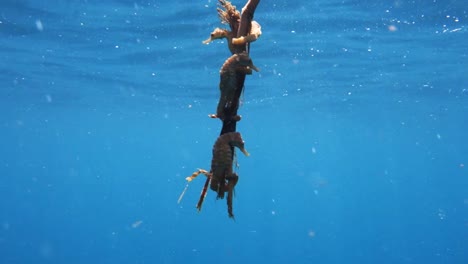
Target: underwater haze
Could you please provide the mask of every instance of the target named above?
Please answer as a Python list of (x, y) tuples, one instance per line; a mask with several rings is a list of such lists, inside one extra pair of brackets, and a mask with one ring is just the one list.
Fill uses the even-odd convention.
[[(468, 3), (463, 0), (371, 0), (260, 1), (253, 18), (262, 25), (262, 36), (251, 44), (250, 56), (260, 71), (247, 76), (239, 110), (242, 120), (236, 124), (251, 155), (236, 154), (238, 180), (233, 205), (235, 220), (228, 218), (226, 200), (217, 200), (215, 191), (209, 191), (200, 214), (195, 207), (206, 177), (202, 176), (191, 182), (180, 204), (176, 201), (188, 182), (184, 179), (199, 168), (210, 170), (213, 145), (221, 130), (221, 121), (207, 117), (215, 112), (219, 97), (219, 68), (230, 55), (225, 39), (202, 45), (215, 27), (227, 27), (218, 21), (216, 0), (186, 1), (128, 0), (0, 0), (0, 264), (52, 264), (249, 263), (393, 264), (397, 263), (468, 264)], [(232, 1), (239, 11), (246, 1)]]

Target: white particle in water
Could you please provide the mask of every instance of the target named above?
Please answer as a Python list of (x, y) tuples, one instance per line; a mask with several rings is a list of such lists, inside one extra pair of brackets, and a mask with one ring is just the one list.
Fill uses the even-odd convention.
[(37, 30), (42, 31), (43, 31), (43, 25), (41, 21), (40, 20), (36, 20), (35, 22)]
[(446, 216), (445, 212), (443, 211), (445, 210), (439, 209), (438, 210), (438, 216), (440, 220), (444, 220)]

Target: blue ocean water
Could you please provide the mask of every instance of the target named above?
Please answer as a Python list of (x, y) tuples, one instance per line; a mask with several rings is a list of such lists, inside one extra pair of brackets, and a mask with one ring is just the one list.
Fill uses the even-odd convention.
[[(225, 200), (217, 200), (210, 190), (200, 214), (194, 209), (204, 181), (201, 176), (192, 182), (180, 204), (176, 202), (186, 183), (184, 179), (198, 168), (210, 169), (212, 146), (221, 129), (221, 122), (206, 117), (215, 111), (219, 95), (219, 68), (230, 55), (225, 42), (201, 43), (219, 23), (215, 0), (191, 1), (70, 0), (66, 1), (0, 0), (0, 264), (43, 263), (218, 263), (468, 263), (468, 20), (468, 4), (461, 0), (371, 1), (337, 0), (297, 1), (261, 1), (254, 17), (262, 26), (262, 37), (251, 45), (251, 58), (261, 71), (247, 77), (239, 113), (243, 116), (237, 127), (245, 139), (249, 157), (237, 155), (239, 180), (234, 201), (235, 221), (227, 217)], [(239, 10), (245, 2), (233, 1)]]

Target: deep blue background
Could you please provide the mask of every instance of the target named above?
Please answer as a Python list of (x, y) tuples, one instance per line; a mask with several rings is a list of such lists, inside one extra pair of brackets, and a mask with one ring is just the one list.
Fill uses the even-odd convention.
[[(216, 13), (216, 1), (114, 1), (0, 0), (0, 264), (43, 263), (255, 263), (468, 263), (468, 6), (466, 1), (329, 1), (261, 1), (254, 18), (262, 25), (263, 36), (251, 46), (251, 57), (261, 72), (248, 76), (240, 110), (243, 119), (238, 125), (251, 157), (238, 156), (240, 178), (234, 202), (235, 221), (228, 219), (224, 200), (216, 201), (214, 193), (209, 192), (201, 214), (194, 207), (205, 179), (197, 179), (190, 186), (181, 204), (176, 201), (185, 184), (184, 178), (198, 168), (209, 169), (212, 146), (221, 128), (221, 123), (206, 116), (215, 111), (218, 97), (219, 68), (229, 55), (225, 42), (200, 44), (219, 23)], [(245, 2), (234, 1), (239, 9)]]

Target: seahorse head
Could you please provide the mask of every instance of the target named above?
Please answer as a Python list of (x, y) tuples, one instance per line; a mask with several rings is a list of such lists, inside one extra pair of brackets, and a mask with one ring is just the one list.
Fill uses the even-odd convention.
[(253, 63), (251, 59), (247, 53), (246, 52), (242, 52), (242, 53), (237, 54), (237, 60), (240, 67), (245, 67), (249, 70), (253, 69), (254, 70), (258, 72), (259, 70)]
[(251, 155), (247, 152), (247, 151), (244, 146), (244, 142), (239, 132), (229, 132), (231, 133), (227, 133), (227, 134), (229, 138), (229, 143), (231, 146), (239, 148), (239, 150), (247, 156)]
[(203, 41), (204, 44), (208, 44), (212, 41), (216, 40), (217, 39), (228, 38), (229, 36), (229, 31), (225, 29), (217, 28), (210, 34), (210, 38), (207, 38), (209, 39)]

